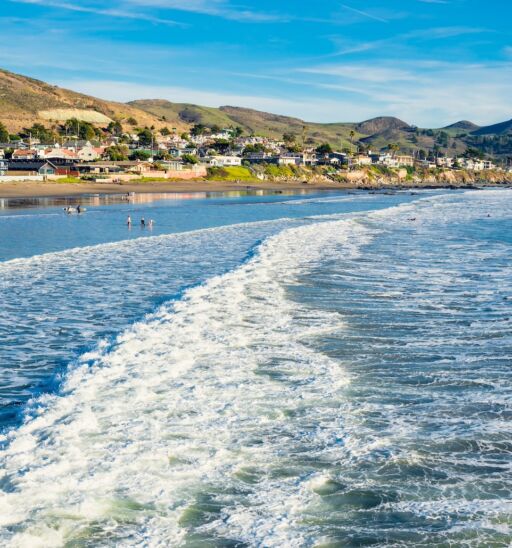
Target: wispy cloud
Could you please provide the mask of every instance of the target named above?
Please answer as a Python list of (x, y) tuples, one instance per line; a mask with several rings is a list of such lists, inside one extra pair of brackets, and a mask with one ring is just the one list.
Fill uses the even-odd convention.
[(460, 119), (471, 119), (482, 124), (492, 123), (512, 116), (509, 101), (509, 95), (512, 84), (512, 62), (478, 63), (464, 63), (442, 62), (434, 59), (419, 61), (410, 59), (392, 62), (381, 62), (379, 66), (356, 63), (325, 65), (300, 69), (300, 73), (306, 76), (311, 74), (310, 85), (323, 89), (353, 93), (352, 100), (356, 103), (364, 103), (373, 109), (373, 115), (382, 114), (393, 115), (426, 127), (437, 125), (441, 126)]
[(324, 65), (316, 67), (299, 69), (299, 72), (320, 75), (324, 75), (337, 77), (341, 77), (345, 79), (357, 80), (363, 82), (377, 82), (400, 81), (409, 81), (417, 79), (417, 75), (415, 73), (402, 69), (360, 64), (344, 64), (340, 65)]
[(340, 4), (343, 9), (350, 11), (359, 15), (363, 17), (375, 20), (384, 23), (388, 23), (388, 20), (378, 16), (366, 11), (360, 10), (345, 4)]
[(64, 2), (57, 0), (8, 0), (9, 2), (14, 3), (28, 4), (60, 9), (82, 13), (88, 13), (117, 18), (122, 18), (145, 21), (160, 24), (174, 26), (183, 26), (183, 24), (173, 20), (157, 17), (143, 13), (128, 11), (128, 10), (113, 8), (104, 8), (92, 6), (84, 6), (69, 2)]
[(125, 0), (126, 4), (133, 5), (140, 7), (145, 7), (167, 9), (179, 11), (189, 12), (219, 17), (231, 20), (253, 22), (270, 22), (288, 19), (282, 15), (256, 11), (243, 6), (232, 6), (225, 0), (190, 0), (186, 1), (180, 0)]

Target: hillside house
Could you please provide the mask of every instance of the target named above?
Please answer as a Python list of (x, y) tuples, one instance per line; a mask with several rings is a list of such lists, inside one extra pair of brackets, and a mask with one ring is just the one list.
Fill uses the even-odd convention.
[(213, 166), (219, 167), (232, 166), (242, 166), (242, 158), (237, 156), (219, 155), (215, 155), (217, 156), (206, 157), (205, 160), (208, 165)]
[(69, 140), (65, 142), (62, 146), (62, 148), (64, 148), (75, 151), (87, 147), (92, 147), (93, 145), (90, 141), (86, 140), (81, 140), (77, 139), (75, 140)]
[(42, 159), (62, 159), (71, 161), (75, 161), (79, 159), (77, 153), (71, 150), (63, 148), (58, 147), (54, 148), (49, 148), (39, 151), (38, 157)]
[(15, 160), (34, 160), (38, 158), (38, 151), (34, 149), (17, 149), (13, 151), (12, 155), (12, 159)]

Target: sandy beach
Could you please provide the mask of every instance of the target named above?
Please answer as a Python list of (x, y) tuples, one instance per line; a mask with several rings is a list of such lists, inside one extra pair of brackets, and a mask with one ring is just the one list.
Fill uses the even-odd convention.
[(204, 181), (171, 181), (167, 182), (117, 183), (76, 183), (30, 182), (0, 183), (0, 198), (46, 197), (73, 196), (88, 194), (120, 194), (132, 192), (141, 193), (190, 192), (222, 192), (251, 189), (256, 190), (289, 190), (308, 189), (329, 190), (347, 188), (347, 186), (336, 183), (311, 183), (305, 184), (299, 181), (290, 183), (264, 182), (257, 182), (253, 183), (245, 182), (239, 183), (227, 181), (216, 182)]

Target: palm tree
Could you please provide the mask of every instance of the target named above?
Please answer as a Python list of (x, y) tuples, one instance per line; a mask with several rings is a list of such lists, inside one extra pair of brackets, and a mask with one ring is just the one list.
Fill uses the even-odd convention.
[(350, 132), (350, 141), (353, 148), (354, 142), (353, 144), (353, 140), (355, 136), (355, 132), (356, 131), (352, 130)]
[(393, 157), (395, 157), (396, 153), (400, 148), (398, 144), (394, 143), (390, 143), (387, 147), (389, 151), (391, 151)]

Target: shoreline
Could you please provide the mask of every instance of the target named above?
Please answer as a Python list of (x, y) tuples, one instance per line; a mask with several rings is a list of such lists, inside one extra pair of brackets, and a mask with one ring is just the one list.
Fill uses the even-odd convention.
[(137, 194), (170, 193), (218, 192), (245, 191), (266, 191), (355, 190), (379, 190), (458, 189), (476, 189), (488, 186), (494, 188), (498, 187), (509, 188), (511, 183), (505, 182), (500, 184), (495, 182), (463, 183), (457, 184), (440, 181), (435, 185), (431, 182), (420, 184), (415, 182), (389, 183), (354, 184), (320, 181), (310, 181), (306, 184), (301, 181), (280, 182), (258, 181), (253, 182), (245, 181), (239, 183), (232, 181), (173, 181), (130, 183), (68, 183), (46, 182), (28, 182), (0, 183), (0, 199), (47, 198), (59, 198), (98, 195), (121, 195), (133, 192)]

